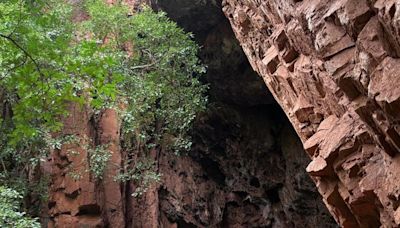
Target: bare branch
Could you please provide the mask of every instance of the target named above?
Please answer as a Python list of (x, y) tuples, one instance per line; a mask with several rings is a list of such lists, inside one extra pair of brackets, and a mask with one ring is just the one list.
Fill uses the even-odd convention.
[(143, 65), (135, 66), (134, 66), (129, 69), (133, 70), (140, 69), (145, 69), (154, 65), (155, 65), (155, 62), (152, 63)]

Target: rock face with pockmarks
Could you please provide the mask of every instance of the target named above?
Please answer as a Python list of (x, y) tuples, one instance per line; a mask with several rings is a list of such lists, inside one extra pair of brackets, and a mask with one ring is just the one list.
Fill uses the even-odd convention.
[[(114, 110), (106, 110), (95, 116), (88, 110), (70, 104), (70, 117), (66, 118), (63, 134), (77, 135), (80, 143), (72, 143), (54, 151), (46, 169), (52, 175), (48, 210), (50, 226), (61, 227), (268, 227), (349, 227), (400, 227), (400, 14), (400, 2), (395, 0), (222, 0), (159, 0), (150, 2), (154, 8), (165, 10), (171, 18), (188, 31), (194, 32), (196, 41), (203, 47), (199, 56), (209, 66), (204, 81), (210, 84), (208, 111), (199, 115), (193, 130), (193, 149), (189, 154), (178, 157), (166, 151), (152, 157), (163, 175), (160, 183), (153, 184), (142, 198), (133, 198), (134, 183), (117, 183), (112, 178), (124, 162), (127, 151), (120, 147), (119, 130), (119, 117)], [(102, 180), (97, 180), (88, 174), (88, 146), (107, 145), (107, 149), (112, 152), (110, 163)], [(72, 170), (83, 173), (79, 179), (67, 174)], [(127, 1), (133, 8), (143, 1)], [(84, 19), (84, 12), (76, 13)]]
[(330, 212), (342, 227), (400, 227), (400, 70), (400, 32), (400, 3), (394, 0), (270, 0), (223, 0), (223, 10), (230, 21), (235, 34), (255, 71), (263, 78), (270, 91), (281, 106), (300, 137), (307, 153), (312, 159), (307, 168), (307, 172), (311, 175)]
[[(210, 85), (209, 96), (210, 103), (206, 112), (199, 115), (192, 131), (194, 149), (186, 155), (177, 156), (168, 150), (152, 156), (162, 177), (159, 183), (152, 184), (146, 193), (140, 198), (131, 197), (136, 186), (134, 182), (118, 183), (113, 178), (128, 158), (135, 162), (141, 156), (133, 151), (127, 151), (121, 146), (120, 133), (120, 119), (116, 111), (109, 109), (96, 114), (86, 108), (73, 104), (69, 106), (70, 116), (64, 119), (63, 135), (74, 135), (77, 140), (53, 151), (51, 158), (45, 165), (45, 171), (51, 174), (47, 223), (49, 227), (138, 227), (142, 228), (171, 227), (315, 227), (337, 227), (310, 177), (305, 171), (310, 159), (306, 154), (298, 137), (289, 122), (260, 77), (254, 72), (233, 33), (229, 23), (223, 13), (220, 1), (159, 0), (153, 7), (164, 9), (172, 19), (187, 30), (194, 32), (196, 41), (202, 46), (200, 56), (209, 69), (203, 80)], [(102, 144), (112, 153), (103, 178), (99, 179), (89, 173), (90, 151)], [(305, 119), (313, 112), (311, 104), (305, 97), (298, 105), (298, 115)], [(76, 15), (78, 21), (85, 19), (85, 13), (77, 10)], [(279, 61), (274, 54), (279, 54), (278, 48), (270, 54), (278, 67)], [(286, 55), (286, 59), (295, 58), (297, 53), (293, 50)], [(316, 164), (313, 169), (315, 173), (321, 173), (321, 164)], [(140, 2), (126, 1), (136, 8)], [(323, 118), (317, 114), (315, 118)]]

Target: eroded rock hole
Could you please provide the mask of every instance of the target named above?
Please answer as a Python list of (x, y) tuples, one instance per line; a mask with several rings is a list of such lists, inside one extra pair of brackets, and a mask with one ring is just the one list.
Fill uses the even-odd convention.
[(250, 185), (254, 187), (259, 188), (260, 187), (260, 183), (258, 178), (256, 177), (252, 177), (250, 181)]
[(203, 167), (207, 174), (206, 177), (211, 179), (215, 181), (217, 183), (221, 185), (224, 185), (225, 183), (225, 176), (219, 167), (219, 163), (218, 163), (207, 157), (206, 158), (202, 158), (200, 161), (201, 166)]
[(95, 204), (90, 204), (86, 205), (83, 205), (79, 207), (79, 211), (77, 215), (97, 215), (101, 214), (101, 209), (99, 205)]
[(268, 199), (272, 204), (277, 203), (281, 202), (280, 201), (279, 191), (281, 187), (282, 186), (273, 188), (267, 190), (266, 193)]

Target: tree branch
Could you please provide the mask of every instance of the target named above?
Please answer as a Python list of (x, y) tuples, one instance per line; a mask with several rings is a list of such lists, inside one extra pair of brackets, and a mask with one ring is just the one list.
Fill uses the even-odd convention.
[(0, 38), (1, 37), (8, 40), (12, 43), (19, 49), (32, 61), (35, 66), (36, 69), (40, 75), (40, 76), (44, 77), (44, 75), (41, 70), (38, 63), (37, 62), (27, 51), (12, 38), (9, 36), (5, 36), (7, 35), (0, 34)]
[(156, 64), (154, 62), (149, 64), (143, 65), (141, 65), (130, 67), (131, 70), (142, 69), (144, 69), (152, 66)]

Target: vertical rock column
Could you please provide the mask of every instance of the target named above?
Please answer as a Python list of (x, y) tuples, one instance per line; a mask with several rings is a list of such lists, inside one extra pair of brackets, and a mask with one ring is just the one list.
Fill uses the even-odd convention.
[[(61, 150), (54, 150), (52, 154), (50, 195), (49, 204), (50, 227), (79, 227), (83, 226), (94, 227), (103, 227), (111, 224), (120, 227), (125, 227), (124, 218), (123, 201), (120, 184), (113, 179), (120, 170), (121, 162), (121, 156), (119, 146), (119, 127), (118, 118), (114, 110), (108, 109), (102, 112), (98, 122), (90, 121), (88, 111), (86, 108), (76, 104), (71, 104), (69, 109), (70, 115), (63, 121), (64, 127), (62, 134), (64, 136), (70, 135), (77, 139), (71, 143), (62, 145)], [(94, 153), (93, 148), (102, 144), (111, 154), (102, 178), (97, 178), (90, 173), (90, 153)]]
[(63, 120), (64, 128), (61, 135), (69, 135), (77, 139), (72, 143), (62, 145), (61, 150), (53, 150), (52, 155), (51, 184), (49, 192), (49, 214), (50, 220), (49, 227), (78, 227), (78, 224), (91, 227), (102, 226), (103, 222), (101, 218), (101, 205), (98, 200), (99, 193), (97, 190), (95, 181), (91, 177), (89, 172), (88, 151), (87, 146), (91, 145), (90, 139), (93, 137), (93, 129), (89, 120), (89, 115), (87, 109), (76, 104), (69, 105), (69, 116)]
[(103, 218), (106, 219), (109, 224), (115, 227), (125, 227), (124, 216), (124, 203), (122, 186), (116, 179), (116, 177), (120, 172), (122, 160), (121, 161), (120, 140), (120, 125), (118, 116), (116, 111), (112, 109), (107, 109), (101, 113), (101, 116), (98, 123), (97, 133), (100, 146), (105, 144), (111, 154), (105, 170), (103, 178), (100, 183), (103, 189), (102, 193), (103, 201), (102, 199), (103, 207)]

